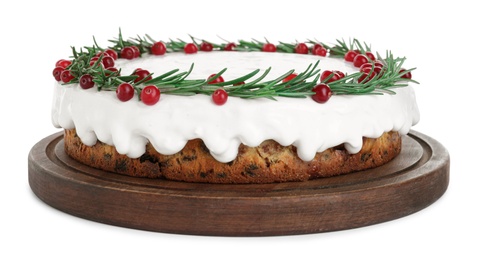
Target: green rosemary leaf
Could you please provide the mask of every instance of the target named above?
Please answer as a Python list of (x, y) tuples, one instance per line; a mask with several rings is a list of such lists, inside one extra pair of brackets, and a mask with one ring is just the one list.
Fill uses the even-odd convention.
[(137, 76), (133, 76), (129, 75), (130, 76), (121, 76), (115, 77), (118, 79), (124, 82), (128, 82), (132, 81), (137, 78)]
[(174, 69), (172, 70), (167, 72), (152, 79), (147, 82), (148, 84), (155, 85), (161, 83), (164, 79), (165, 78), (179, 71), (179, 69)]
[(283, 97), (301, 98), (307, 98), (305, 97), (313, 95), (316, 93), (312, 92), (293, 92), (289, 93), (278, 93), (278, 96)]
[(187, 75), (187, 72), (182, 72), (177, 74), (166, 78), (160, 83), (157, 84), (175, 84), (182, 81), (184, 75)]
[[(223, 69), (219, 72), (207, 80), (207, 83), (209, 83), (215, 80), (221, 76), (227, 69), (228, 68), (225, 68)], [(214, 83), (213, 85), (215, 85)]]
[(259, 77), (257, 79), (250, 82), (242, 85), (242, 86), (246, 88), (246, 87), (253, 86), (258, 83), (262, 80), (268, 75), (271, 70), (271, 67), (267, 68), (269, 69), (266, 69), (264, 73)]

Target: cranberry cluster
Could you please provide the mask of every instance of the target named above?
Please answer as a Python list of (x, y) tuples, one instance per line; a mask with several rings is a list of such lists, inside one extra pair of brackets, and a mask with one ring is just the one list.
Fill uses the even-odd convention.
[[(352, 62), (354, 66), (358, 68), (363, 73), (358, 79), (358, 83), (365, 83), (376, 77), (379, 78), (383, 76), (385, 69), (386, 65), (379, 61), (377, 61), (375, 55), (371, 52), (367, 51), (363, 53), (358, 50), (349, 50), (344, 56), (345, 61)], [(411, 72), (405, 72), (405, 69), (401, 69), (399, 73), (404, 73), (400, 78), (411, 79), (412, 77)]]

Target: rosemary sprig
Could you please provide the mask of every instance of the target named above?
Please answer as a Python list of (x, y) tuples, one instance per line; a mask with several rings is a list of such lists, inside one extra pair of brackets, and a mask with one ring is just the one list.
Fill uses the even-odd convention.
[(237, 85), (251, 79), (257, 75), (261, 70), (257, 69), (245, 75), (232, 80), (214, 84), (209, 84), (225, 72), (226, 68), (220, 71), (213, 77), (209, 79), (205, 79), (187, 80), (186, 78), (193, 69), (193, 64), (188, 72), (180, 72), (176, 69), (163, 74), (150, 80), (145, 82), (145, 84), (152, 85), (156, 85), (162, 93), (181, 95), (187, 95), (202, 94), (211, 95), (217, 89), (221, 87), (227, 91), (229, 96), (245, 98), (261, 98), (263, 97), (273, 99), (278, 96), (297, 97), (305, 97), (312, 94), (311, 89), (317, 82), (318, 76), (314, 80), (309, 82), (307, 80), (318, 74), (320, 70), (315, 70), (319, 62), (313, 66), (309, 66), (304, 72), (298, 74), (297, 79), (287, 82), (281, 81), (295, 71), (292, 70), (272, 80), (266, 81), (261, 81), (270, 73), (271, 68), (266, 69), (258, 78), (254, 79), (250, 82)]

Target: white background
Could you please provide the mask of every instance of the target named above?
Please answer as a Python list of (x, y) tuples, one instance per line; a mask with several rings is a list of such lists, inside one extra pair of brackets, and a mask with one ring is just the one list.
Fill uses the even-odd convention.
[[(479, 229), (477, 153), (478, 140), (477, 129), (473, 124), (477, 119), (479, 87), (477, 77), (478, 68), (477, 25), (479, 20), (471, 1), (435, 1), (431, 4), (420, 1), (268, 1), (154, 1), (87, 1), (3, 1), (0, 7), (0, 48), (1, 138), (0, 259), (31, 259), (35, 257), (46, 259), (145, 259), (157, 258), (172, 259), (182, 258), (239, 259), (261, 258), (274, 259), (364, 259), (415, 259), (440, 257), (444, 259), (470, 259), (479, 256), (476, 246)], [(51, 125), (50, 114), (53, 78), (51, 74), (55, 62), (70, 55), (70, 46), (92, 45), (92, 35), (104, 46), (109, 38), (115, 37), (120, 26), (125, 36), (149, 34), (155, 38), (166, 40), (170, 37), (187, 38), (189, 34), (208, 39), (216, 39), (217, 35), (230, 40), (253, 38), (288, 41), (316, 38), (325, 41), (354, 37), (372, 44), (373, 49), (379, 51), (392, 50), (395, 55), (408, 57), (406, 67), (417, 67), (412, 76), (422, 84), (415, 86), (422, 119), (413, 129), (432, 137), (444, 145), (451, 155), (450, 184), (444, 196), (431, 206), (410, 216), (373, 226), (331, 233), (280, 237), (242, 238), (208, 237), (166, 234), (134, 230), (101, 224), (71, 216), (49, 207), (37, 198), (29, 188), (27, 173), (27, 155), (32, 146), (43, 138), (59, 131)]]

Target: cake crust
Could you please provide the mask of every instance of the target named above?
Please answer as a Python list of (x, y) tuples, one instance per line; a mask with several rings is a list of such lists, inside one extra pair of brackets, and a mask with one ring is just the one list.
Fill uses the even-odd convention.
[(78, 161), (89, 166), (111, 172), (135, 177), (160, 178), (177, 181), (207, 183), (267, 183), (297, 181), (304, 181), (324, 177), (329, 177), (377, 167), (390, 161), (401, 152), (401, 135), (395, 131), (387, 132), (377, 138), (363, 138), (363, 146), (359, 153), (350, 154), (341, 146), (330, 148), (317, 154), (312, 161), (307, 162), (303, 161), (298, 157), (294, 146), (283, 146), (272, 140), (266, 140), (257, 147), (251, 147), (240, 145), (237, 158), (229, 163), (222, 163), (214, 159), (205, 145), (200, 139), (190, 140), (180, 152), (172, 155), (159, 154), (151, 145), (147, 144), (145, 153), (139, 158), (130, 158), (117, 152), (114, 147), (98, 141), (94, 146), (86, 146), (77, 135), (75, 129), (65, 130), (64, 140), (65, 151), (69, 156)]

